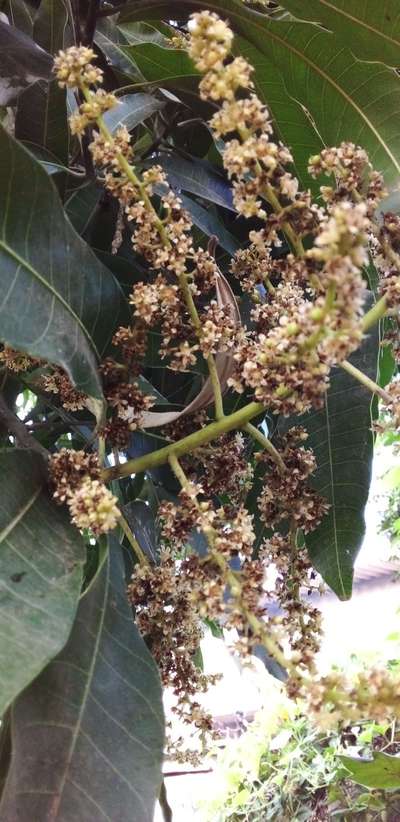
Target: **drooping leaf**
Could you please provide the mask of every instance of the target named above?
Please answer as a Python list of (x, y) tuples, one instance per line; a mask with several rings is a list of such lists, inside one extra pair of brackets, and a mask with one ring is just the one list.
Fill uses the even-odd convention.
[(356, 57), (365, 60), (376, 60), (395, 67), (400, 66), (400, 28), (399, 9), (397, 0), (385, 0), (380, 4), (363, 0), (329, 0), (306, 0), (283, 0), (282, 6), (300, 19), (316, 22), (335, 32), (339, 36), (342, 43), (352, 50)]
[[(28, 141), (50, 151), (63, 164), (68, 165), (69, 133), (67, 123), (66, 91), (58, 87), (58, 82), (54, 79), (47, 81), (39, 81), (28, 87), (18, 98), (15, 127), (15, 136), (22, 141)], [(68, 13), (63, 0), (41, 0), (34, 22), (33, 31), (33, 38), (38, 45), (54, 56), (59, 50), (72, 44), (71, 35), (68, 24)]]
[(134, 129), (137, 125), (145, 120), (154, 113), (163, 108), (164, 103), (158, 100), (152, 95), (144, 93), (139, 93), (135, 94), (127, 94), (118, 98), (119, 105), (107, 112), (104, 116), (104, 121), (112, 133), (120, 126), (125, 126), (130, 131)]
[(123, 53), (122, 46), (127, 44), (126, 39), (116, 25), (114, 20), (107, 18), (102, 18), (97, 24), (94, 39), (95, 43), (101, 50), (116, 70), (132, 76), (139, 80), (141, 79), (140, 71), (135, 71), (133, 62)]
[(0, 471), (3, 478), (0, 505), (0, 717), (20, 692), (28, 685), (63, 647), (69, 635), (79, 600), (84, 559), (84, 544), (79, 532), (71, 525), (64, 511), (51, 502), (45, 485), (42, 459), (32, 452), (11, 449), (0, 452)]
[(0, 304), (0, 337), (17, 348), (59, 364), (65, 368), (80, 389), (95, 397), (101, 397), (101, 391), (94, 356), (105, 350), (111, 338), (122, 304), (122, 295), (111, 273), (100, 263), (91, 250), (74, 231), (65, 215), (55, 188), (40, 163), (5, 131), (0, 129), (0, 212), (2, 216), (2, 227), (0, 243), (0, 256), (2, 271), (2, 300)]
[(56, 81), (48, 82), (38, 81), (27, 88), (19, 95), (16, 113), (15, 128), (15, 135), (19, 140), (30, 143), (50, 151), (62, 165), (67, 164), (68, 160), (68, 148), (69, 144), (65, 95), (65, 91), (59, 88)]
[(190, 160), (177, 155), (160, 155), (159, 161), (167, 175), (169, 181), (172, 186), (184, 191), (189, 192), (230, 210), (235, 211), (232, 200), (232, 190), (227, 180), (214, 168), (207, 162), (194, 158)]
[(184, 207), (189, 212), (194, 224), (209, 237), (215, 235), (218, 239), (219, 245), (226, 250), (229, 254), (233, 256), (240, 245), (236, 238), (226, 229), (222, 221), (217, 214), (217, 209), (210, 209), (202, 206), (190, 197), (184, 195), (180, 195)]
[[(317, 529), (306, 535), (306, 545), (314, 566), (341, 600), (351, 597), (354, 562), (362, 543), (365, 531), (364, 511), (369, 491), (373, 445), (373, 435), (371, 431), (371, 395), (368, 390), (341, 368), (335, 368), (331, 373), (331, 385), (327, 393), (324, 409), (297, 418), (296, 423), (305, 426), (309, 434), (306, 445), (312, 448), (317, 461), (317, 469), (311, 483), (330, 503), (331, 508)], [(349, 358), (351, 363), (372, 379), (376, 379), (379, 340), (377, 328), (368, 335), (357, 351)]]
[[(213, 0), (209, 3), (202, 0), (178, 0), (174, 5), (175, 15), (183, 17), (189, 12), (208, 8), (229, 19), (236, 33), (245, 39), (272, 63), (280, 73), (288, 95), (303, 106), (316, 126), (318, 133), (326, 145), (336, 145), (343, 140), (354, 140), (368, 151), (371, 161), (386, 177), (388, 183), (397, 182), (400, 171), (400, 135), (397, 125), (397, 112), (400, 106), (400, 79), (394, 71), (377, 63), (360, 63), (332, 33), (309, 23), (276, 20), (246, 7), (240, 0)], [(146, 4), (146, 19), (168, 16), (168, 3), (164, 0), (149, 0)], [(127, 3), (121, 15), (121, 22), (133, 21), (144, 12), (135, 4)]]
[(10, 23), (25, 34), (31, 37), (33, 29), (34, 10), (30, 6), (25, 0), (8, 0), (7, 7), (7, 13)]
[(373, 758), (369, 760), (344, 756), (339, 757), (343, 765), (347, 768), (355, 782), (370, 788), (386, 790), (400, 788), (400, 758), (380, 751), (373, 753)]
[(5, 106), (15, 99), (21, 90), (37, 80), (51, 78), (51, 74), (53, 61), (51, 56), (37, 45), (32, 39), (16, 28), (0, 20), (0, 49), (1, 53), (0, 70), (0, 105)]
[(94, 584), (81, 601), (73, 629), (66, 647), (19, 699), (12, 710), (13, 758), (0, 811), (1, 819), (7, 822), (17, 819), (21, 822), (46, 819), (52, 822), (68, 822), (73, 820), (121, 822), (152, 822), (155, 802), (160, 786), (164, 730), (160, 683), (157, 669), (133, 621), (124, 590), (124, 570), (118, 545), (112, 544), (111, 559), (106, 561)]

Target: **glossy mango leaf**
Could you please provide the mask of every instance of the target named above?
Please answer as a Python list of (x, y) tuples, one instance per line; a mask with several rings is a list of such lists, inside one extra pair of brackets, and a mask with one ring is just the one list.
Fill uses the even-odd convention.
[(189, 159), (176, 155), (160, 155), (159, 161), (167, 175), (169, 181), (172, 187), (194, 194), (228, 209), (234, 211), (231, 186), (223, 176), (207, 162), (195, 158)]
[(78, 605), (82, 581), (82, 573), (85, 554), (83, 541), (77, 529), (72, 526), (66, 513), (50, 500), (44, 478), (44, 466), (41, 458), (34, 452), (10, 449), (0, 453), (0, 471), (3, 478), (0, 510), (0, 717), (9, 705), (63, 647), (68, 638)]
[(163, 108), (164, 102), (157, 100), (153, 95), (142, 93), (128, 94), (118, 97), (119, 105), (107, 112), (104, 117), (104, 121), (112, 133), (120, 126), (125, 126), (130, 131), (134, 129), (138, 124), (144, 121), (151, 115)]
[(309, 0), (305, 3), (301, 0), (283, 0), (281, 5), (298, 18), (317, 22), (337, 33), (343, 43), (350, 48), (358, 58), (366, 60), (376, 60), (395, 67), (400, 66), (400, 25), (399, 8), (397, 0), (384, 0), (379, 4), (362, 0)]
[(2, 128), (0, 134), (0, 212), (2, 216), (2, 233), (0, 241), (0, 256), (2, 271), (2, 301), (0, 305), (0, 337), (16, 348), (59, 364), (65, 368), (80, 389), (95, 397), (102, 396), (96, 366), (96, 356), (106, 349), (123, 304), (122, 295), (111, 273), (100, 263), (91, 250), (74, 231), (65, 215), (56, 190), (41, 164)]
[(71, 635), (63, 651), (24, 693), (12, 708), (12, 735), (13, 757), (0, 808), (0, 818), (5, 821), (18, 818), (19, 822), (48, 819), (57, 822), (72, 820), (107, 820), (152, 822), (155, 803), (160, 788), (164, 726), (160, 683), (157, 669), (134, 623), (125, 593), (124, 571), (119, 546), (113, 541), (110, 559), (106, 560), (94, 583), (81, 601)]
[(373, 758), (369, 760), (344, 756), (339, 757), (342, 763), (350, 773), (353, 780), (359, 784), (371, 788), (387, 790), (400, 788), (400, 757), (391, 755), (379, 751), (373, 754)]
[[(286, 93), (302, 107), (299, 128), (304, 121), (305, 110), (325, 145), (336, 145), (343, 140), (354, 140), (368, 151), (372, 163), (384, 173), (388, 182), (396, 182), (400, 172), (400, 136), (397, 126), (397, 112), (400, 106), (400, 79), (394, 71), (377, 63), (360, 63), (349, 49), (330, 32), (311, 24), (295, 21), (271, 20), (268, 16), (249, 9), (239, 0), (214, 0), (207, 2), (200, 0), (177, 0), (173, 10), (177, 17), (184, 17), (189, 12), (208, 8), (229, 19), (235, 31), (271, 63), (279, 73), (285, 85)], [(150, 0), (146, 5), (146, 19), (168, 17), (169, 4), (163, 0)], [(122, 22), (133, 21), (142, 16), (144, 10), (128, 2), (121, 15)]]
[[(295, 423), (304, 425), (309, 433), (307, 445), (313, 449), (317, 462), (317, 469), (311, 483), (328, 501), (331, 507), (318, 528), (306, 536), (306, 544), (312, 563), (340, 599), (347, 599), (351, 596), (354, 563), (365, 534), (364, 510), (368, 497), (371, 474), (373, 447), (373, 435), (371, 429), (371, 393), (346, 372), (336, 367), (331, 374), (331, 385), (327, 393), (324, 408), (298, 418)], [(350, 362), (371, 378), (376, 379), (379, 340), (377, 328), (350, 358)]]

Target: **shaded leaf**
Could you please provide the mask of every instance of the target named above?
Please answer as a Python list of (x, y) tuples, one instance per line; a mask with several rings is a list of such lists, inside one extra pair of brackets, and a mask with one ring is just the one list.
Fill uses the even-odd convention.
[(152, 83), (163, 88), (172, 88), (194, 95), (198, 100), (198, 83), (200, 76), (185, 50), (165, 48), (153, 43), (146, 43), (141, 45), (135, 45), (121, 46), (124, 55), (131, 60), (131, 66), (134, 70), (139, 71), (147, 83)]
[(164, 730), (160, 683), (157, 669), (132, 619), (125, 593), (124, 572), (118, 545), (112, 544), (111, 564), (108, 559), (95, 582), (81, 602), (70, 638), (64, 650), (19, 699), (12, 710), (13, 758), (0, 811), (3, 822), (42, 820), (69, 822), (73, 820), (121, 822), (152, 822), (155, 802), (160, 788)]
[(96, 211), (103, 192), (102, 187), (92, 180), (73, 192), (70, 196), (65, 204), (65, 211), (76, 231), (82, 236), (88, 227)]
[(122, 295), (112, 275), (99, 261), (88, 246), (76, 234), (65, 216), (56, 189), (40, 164), (2, 128), (0, 134), (0, 213), (4, 215), (0, 243), (0, 257), (2, 269), (2, 301), (0, 305), (0, 338), (17, 348), (59, 364), (65, 368), (79, 388), (92, 396), (101, 397), (101, 390), (94, 357), (106, 349), (122, 306)]
[(395, 789), (400, 787), (400, 757), (391, 755), (379, 751), (374, 753), (371, 760), (352, 758), (343, 755), (339, 757), (342, 763), (350, 772), (354, 781), (367, 787), (386, 790)]
[(151, 115), (163, 108), (164, 103), (158, 100), (152, 95), (144, 93), (139, 93), (135, 94), (127, 94), (118, 98), (119, 105), (107, 112), (104, 116), (104, 121), (112, 133), (120, 126), (125, 126), (130, 131), (134, 129), (137, 125), (145, 120)]
[(8, 0), (7, 7), (7, 12), (10, 23), (25, 34), (32, 37), (33, 25), (33, 20), (34, 12), (28, 3), (23, 0)]
[[(60, 88), (56, 80), (52, 78), (49, 82), (40, 81), (30, 86), (19, 96), (16, 114), (15, 135), (18, 139), (31, 142), (48, 150), (63, 164), (68, 165), (69, 132), (67, 123), (66, 90)], [(38, 45), (54, 56), (59, 50), (72, 44), (68, 23), (68, 14), (65, 4), (60, 0), (41, 0), (39, 8), (35, 17), (33, 29), (33, 38)]]
[(232, 199), (232, 190), (228, 181), (210, 164), (197, 158), (187, 159), (180, 156), (163, 154), (159, 156), (159, 161), (167, 175), (169, 181), (172, 187), (189, 192), (235, 212)]
[(15, 125), (15, 136), (20, 140), (32, 143), (51, 152), (57, 160), (63, 165), (68, 163), (68, 153), (69, 141), (65, 95), (65, 90), (60, 89), (56, 81), (48, 83), (40, 81), (30, 86), (19, 95), (17, 105)]
[(1, 52), (0, 71), (0, 105), (5, 106), (15, 99), (22, 89), (39, 79), (47, 79), (51, 78), (53, 60), (51, 56), (37, 45), (32, 39), (14, 27), (0, 20), (0, 48)]
[(141, 80), (141, 75), (137, 68), (135, 68), (133, 61), (124, 53), (122, 46), (126, 45), (127, 41), (125, 37), (117, 27), (114, 20), (108, 18), (103, 18), (98, 21), (94, 38), (95, 43), (101, 50), (114, 68), (137, 79)]
[(12, 449), (0, 452), (0, 472), (8, 481), (3, 483), (0, 509), (0, 717), (17, 696), (64, 646), (71, 629), (79, 599), (85, 554), (83, 541), (78, 531), (71, 525), (65, 512), (50, 501), (44, 480), (43, 462), (38, 455), (26, 450)]
[(217, 214), (217, 209), (213, 210), (203, 207), (191, 198), (181, 194), (181, 199), (184, 207), (189, 212), (194, 224), (209, 237), (215, 235), (218, 239), (219, 245), (226, 250), (229, 254), (233, 256), (240, 245), (236, 238), (226, 229), (222, 221)]
[[(306, 446), (312, 448), (317, 461), (317, 469), (312, 480), (312, 486), (329, 501), (331, 508), (317, 529), (306, 536), (306, 544), (312, 563), (340, 599), (348, 599), (352, 593), (353, 566), (365, 534), (364, 511), (369, 491), (373, 446), (373, 435), (371, 431), (371, 393), (339, 367), (331, 372), (331, 385), (328, 391), (324, 408), (297, 418), (296, 423), (305, 426), (309, 434)], [(374, 329), (364, 341), (358, 350), (349, 358), (351, 363), (375, 381), (376, 377), (378, 350), (378, 330)]]
[(150, 506), (141, 500), (138, 500), (127, 503), (123, 508), (123, 513), (141, 548), (152, 563), (156, 563), (158, 559), (159, 538), (156, 526), (154, 514)]
[(400, 27), (399, 8), (397, 0), (385, 0), (379, 4), (360, 0), (329, 0), (306, 0), (283, 0), (282, 6), (301, 19), (314, 21), (337, 33), (342, 43), (350, 48), (357, 57), (364, 60), (376, 60), (395, 67), (400, 66)]

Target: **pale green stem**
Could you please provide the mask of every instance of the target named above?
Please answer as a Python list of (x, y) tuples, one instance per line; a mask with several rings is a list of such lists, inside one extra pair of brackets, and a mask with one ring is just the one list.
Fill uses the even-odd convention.
[(225, 433), (234, 429), (241, 428), (251, 419), (265, 411), (263, 404), (252, 402), (230, 415), (224, 417), (185, 437), (158, 450), (129, 461), (120, 465), (107, 468), (102, 471), (103, 480), (108, 481), (141, 472), (167, 463), (171, 455), (179, 457), (189, 453), (197, 448), (210, 442)]
[(286, 467), (280, 454), (267, 437), (257, 428), (250, 423), (247, 423), (243, 428), (246, 432), (262, 446), (270, 455), (277, 465), (281, 473), (284, 472)]
[(383, 399), (386, 404), (391, 403), (392, 399), (389, 393), (348, 361), (346, 360), (340, 363), (340, 367), (366, 387), (370, 391)]
[(361, 327), (363, 332), (365, 332), (371, 327), (376, 324), (379, 320), (383, 318), (386, 313), (388, 308), (386, 298), (384, 295), (374, 305), (364, 316), (362, 320)]

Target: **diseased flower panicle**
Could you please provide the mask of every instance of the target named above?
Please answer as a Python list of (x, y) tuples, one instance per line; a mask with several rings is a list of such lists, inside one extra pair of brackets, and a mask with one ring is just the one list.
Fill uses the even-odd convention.
[(307, 481), (316, 469), (316, 461), (312, 451), (296, 446), (296, 441), (307, 439), (307, 432), (301, 428), (291, 428), (281, 442), (280, 452), (285, 465), (285, 472), (280, 471), (267, 452), (260, 452), (260, 460), (267, 462), (269, 470), (264, 488), (258, 499), (258, 506), (260, 511), (261, 519), (269, 526), (275, 526), (283, 520), (292, 519), (298, 527), (305, 533), (314, 530), (319, 524), (329, 508), (327, 502), (307, 485)]
[[(92, 160), (119, 207), (113, 251), (117, 251), (124, 232), (130, 234), (134, 252), (143, 258), (145, 273), (133, 286), (129, 299), (132, 315), (130, 323), (117, 329), (113, 338), (117, 359), (109, 356), (99, 365), (108, 416), (99, 433), (110, 448), (125, 449), (156, 399), (141, 392), (137, 379), (143, 369), (149, 331), (160, 335), (159, 353), (171, 370), (190, 371), (201, 357), (210, 365), (224, 359), (231, 370), (227, 385), (240, 394), (249, 390), (270, 414), (292, 415), (323, 407), (331, 369), (361, 345), (365, 286), (362, 270), (371, 253), (380, 271), (380, 289), (393, 318), (393, 337), (400, 322), (400, 217), (387, 213), (379, 225), (374, 214), (385, 193), (382, 176), (373, 170), (364, 149), (346, 141), (310, 159), (310, 175), (331, 177), (332, 185), (322, 185), (319, 204), (314, 203), (309, 190), (302, 191), (294, 174), (292, 152), (276, 138), (268, 110), (253, 90), (252, 67), (246, 59), (231, 55), (233, 34), (228, 24), (208, 10), (191, 16), (186, 37), (180, 38), (201, 74), (200, 96), (214, 106), (210, 126), (215, 137), (224, 141), (222, 161), (232, 186), (234, 207), (242, 217), (259, 221), (249, 235), (249, 246), (236, 251), (230, 270), (252, 303), (248, 325), (237, 328), (229, 309), (220, 305), (219, 271), (211, 249), (195, 248), (192, 220), (159, 164), (137, 173), (131, 135), (124, 125), (110, 134), (102, 116), (119, 101), (100, 87), (103, 72), (93, 65), (94, 51), (78, 46), (59, 53), (54, 65), (59, 85), (79, 90), (82, 101), (70, 120), (71, 132), (80, 136), (90, 126)], [(158, 509), (161, 549), (158, 564), (137, 564), (127, 592), (140, 628), (159, 667), (164, 684), (173, 688), (179, 719), (194, 724), (202, 737), (211, 731), (211, 719), (194, 697), (216, 679), (204, 676), (194, 662), (202, 635), (201, 620), (216, 619), (236, 633), (236, 648), (245, 655), (271, 639), (279, 662), (282, 647), (288, 647), (290, 670), (289, 693), (304, 696), (306, 678), (312, 673), (321, 635), (321, 616), (307, 595), (322, 588), (299, 537), (317, 528), (330, 507), (308, 484), (317, 464), (312, 451), (303, 446), (308, 434), (301, 428), (292, 428), (276, 440), (278, 455), (271, 449), (253, 452), (245, 433), (229, 432), (185, 455), (179, 464), (170, 463), (183, 488), (174, 502), (163, 500)], [(95, 455), (64, 449), (51, 457), (50, 468), (55, 500), (68, 504), (74, 524), (97, 535), (114, 528), (120, 515), (115, 497), (103, 484)], [(312, 712), (338, 716), (340, 699), (348, 700), (343, 715), (349, 719), (370, 707), (365, 679), (353, 688), (332, 677), (316, 680), (307, 697)], [(44, 378), (45, 390), (58, 394), (65, 408), (76, 412), (85, 407), (86, 397), (75, 390), (60, 368)], [(398, 705), (394, 686), (377, 672), (369, 680), (376, 698), (376, 716), (384, 716), (385, 704)], [(167, 426), (166, 438), (174, 442), (208, 423), (204, 410)], [(400, 388), (396, 381), (388, 389), (388, 408), (400, 428)], [(258, 516), (253, 518), (246, 504), (253, 477), (265, 479), (257, 489)], [(255, 527), (260, 520), (272, 532), (255, 553)], [(0, 357), (9, 369), (19, 359), (6, 345)], [(274, 591), (267, 589), (266, 570), (275, 570)]]
[(40, 360), (32, 357), (5, 344), (0, 352), (0, 366), (2, 362), (6, 369), (15, 373), (22, 373), (30, 370), (40, 365)]
[(94, 480), (100, 478), (100, 469), (97, 454), (89, 453), (79, 450), (73, 450), (65, 448), (61, 448), (58, 452), (52, 455), (50, 461), (49, 466), (50, 480), (55, 489), (53, 495), (57, 502), (62, 503), (66, 502), (74, 491), (89, 477)]
[(55, 368), (51, 374), (43, 376), (41, 380), (42, 385), (45, 392), (51, 393), (59, 395), (62, 406), (68, 411), (76, 411), (83, 410), (86, 406), (87, 396), (74, 388), (67, 374), (60, 368)]

